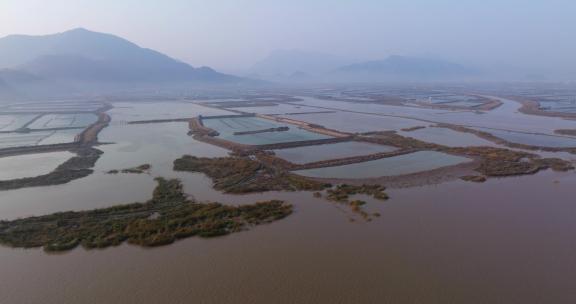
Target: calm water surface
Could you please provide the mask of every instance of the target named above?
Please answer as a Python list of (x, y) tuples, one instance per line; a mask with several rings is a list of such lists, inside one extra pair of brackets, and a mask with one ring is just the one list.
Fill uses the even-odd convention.
[(429, 127), (431, 128), (420, 129), (408, 132), (400, 131), (398, 133), (403, 136), (409, 137), (423, 141), (434, 143), (451, 147), (478, 146), (495, 146), (495, 144), (489, 141), (483, 139), (473, 134), (454, 131), (454, 130), (443, 128)]
[[(220, 133), (219, 138), (243, 144), (255, 145), (262, 144), (269, 144), (285, 142), (300, 141), (319, 139), (329, 138), (329, 136), (311, 132), (298, 128), (297, 126), (280, 123), (265, 119), (254, 117), (241, 117), (237, 118), (204, 119), (203, 123), (206, 127), (214, 129)], [(282, 127), (287, 126), (290, 130), (279, 132), (270, 132), (253, 134), (235, 135), (234, 132), (254, 131), (272, 128)]]
[(296, 213), (280, 222), (221, 238), (205, 240), (195, 238), (184, 240), (170, 246), (152, 249), (144, 249), (127, 245), (111, 249), (88, 251), (79, 249), (64, 254), (48, 255), (39, 250), (28, 250), (0, 248), (0, 302), (7, 303), (290, 303), (573, 303), (576, 299), (572, 284), (576, 279), (576, 243), (574, 239), (576, 208), (572, 201), (575, 175), (546, 173), (534, 176), (489, 181), (483, 185), (457, 182), (435, 186), (391, 191), (392, 199), (386, 202), (369, 201), (368, 210), (381, 212), (382, 216), (371, 222), (348, 222), (347, 215), (330, 203), (312, 198), (310, 194), (291, 193), (273, 195), (296, 204)]
[[(576, 205), (574, 201), (575, 172), (555, 173), (548, 171), (532, 176), (490, 180), (482, 185), (460, 181), (415, 188), (389, 190), (391, 200), (384, 202), (368, 199), (367, 210), (382, 214), (371, 222), (364, 222), (344, 207), (312, 197), (311, 193), (275, 192), (240, 196), (223, 194), (212, 189), (210, 180), (199, 174), (171, 172), (172, 160), (184, 154), (203, 156), (225, 156), (227, 151), (195, 141), (186, 135), (186, 123), (143, 125), (116, 124), (112, 125), (101, 133), (101, 140), (116, 144), (99, 146), (105, 153), (98, 162), (93, 175), (64, 185), (0, 192), (0, 219), (67, 210), (82, 210), (147, 199), (151, 196), (155, 176), (178, 177), (183, 180), (185, 191), (199, 200), (212, 200), (230, 204), (240, 204), (269, 199), (282, 199), (295, 204), (295, 213), (286, 219), (248, 231), (214, 239), (190, 238), (165, 247), (147, 249), (126, 245), (108, 249), (87, 251), (80, 248), (67, 253), (50, 255), (38, 249), (15, 249), (0, 247), (0, 303), (347, 303), (575, 303), (576, 297), (573, 286), (576, 281)], [(133, 175), (128, 174), (108, 175), (104, 171), (136, 166), (144, 163), (152, 164), (151, 174)]]
[(274, 150), (274, 151), (277, 156), (292, 162), (300, 164), (325, 160), (342, 158), (356, 156), (366, 155), (383, 152), (390, 152), (398, 149), (391, 146), (379, 145), (360, 142), (343, 142), (341, 143), (311, 146)]
[(465, 162), (470, 161), (470, 159), (466, 158), (433, 151), (419, 151), (417, 152), (370, 161), (339, 166), (294, 171), (296, 173), (304, 176), (326, 178), (368, 178), (409, 174), (424, 171), (432, 170), (442, 167), (454, 165)]
[(56, 152), (33, 154), (18, 155), (14, 156), (0, 157), (0, 180), (4, 180), (28, 177), (32, 177), (48, 173), (52, 171), (61, 164), (75, 155), (76, 154), (66, 151), (61, 152)]

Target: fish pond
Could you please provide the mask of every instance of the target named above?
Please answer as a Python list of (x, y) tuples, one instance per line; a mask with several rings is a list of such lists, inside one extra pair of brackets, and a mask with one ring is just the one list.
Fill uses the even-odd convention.
[(332, 167), (328, 167), (295, 171), (297, 174), (310, 177), (325, 178), (351, 179), (358, 178), (375, 178), (377, 177), (403, 175), (436, 169), (443, 167), (455, 165), (470, 161), (470, 159), (466, 158), (433, 151), (421, 151), (403, 155), (364, 162)]

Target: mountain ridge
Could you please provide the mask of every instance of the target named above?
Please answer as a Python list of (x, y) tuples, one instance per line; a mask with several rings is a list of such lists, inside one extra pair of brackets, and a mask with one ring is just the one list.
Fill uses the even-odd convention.
[(246, 79), (217, 72), (210, 68), (206, 67), (195, 68), (188, 64), (151, 49), (141, 47), (123, 38), (110, 34), (96, 32), (81, 28), (54, 34), (40, 36), (22, 35), (11, 35), (0, 39), (0, 69), (7, 69), (16, 70), (48, 80), (105, 84), (110, 83), (117, 85), (121, 82), (129, 84), (138, 83), (187, 83), (230, 84), (242, 82)]

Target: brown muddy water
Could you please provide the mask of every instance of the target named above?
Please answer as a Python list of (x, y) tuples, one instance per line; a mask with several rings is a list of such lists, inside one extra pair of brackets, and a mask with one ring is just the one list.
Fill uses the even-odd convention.
[[(182, 114), (162, 105), (147, 104), (143, 109), (133, 104), (121, 104), (111, 112), (114, 121), (99, 135), (102, 141), (115, 143), (97, 147), (105, 152), (98, 161), (91, 176), (63, 185), (0, 192), (0, 220), (67, 210), (83, 210), (145, 200), (151, 196), (155, 176), (176, 177), (182, 179), (185, 191), (200, 201), (212, 200), (230, 204), (239, 204), (271, 199), (283, 199), (295, 205), (295, 213), (283, 220), (248, 231), (214, 239), (189, 238), (168, 246), (148, 249), (126, 245), (108, 249), (87, 251), (81, 248), (63, 254), (47, 254), (39, 249), (16, 249), (0, 247), (0, 304), (9, 303), (266, 303), (576, 303), (576, 262), (576, 205), (574, 201), (576, 174), (545, 172), (532, 176), (489, 180), (484, 185), (459, 181), (413, 188), (389, 190), (391, 199), (385, 202), (368, 199), (366, 210), (382, 214), (369, 223), (350, 212), (348, 208), (313, 197), (311, 193), (268, 193), (238, 196), (223, 194), (212, 189), (210, 180), (200, 174), (172, 172), (172, 161), (183, 154), (210, 157), (225, 156), (227, 151), (194, 140), (186, 135), (186, 123), (171, 123), (148, 125), (126, 125), (125, 121), (142, 119), (178, 117)], [(134, 175), (108, 175), (105, 171), (136, 166), (145, 163), (153, 165), (150, 174)], [(189, 114), (209, 114), (214, 111), (197, 106)]]
[[(484, 184), (459, 182), (390, 191), (392, 199), (385, 202), (369, 201), (367, 210), (380, 212), (382, 216), (370, 222), (348, 220), (350, 214), (331, 203), (315, 198), (309, 193), (274, 193), (251, 196), (242, 199), (283, 198), (295, 204), (295, 214), (284, 220), (248, 231), (214, 239), (190, 238), (162, 248), (146, 249), (125, 245), (109, 249), (88, 251), (78, 249), (63, 254), (49, 255), (40, 250), (0, 248), (0, 303), (346, 303), (574, 303), (576, 296), (573, 286), (576, 281), (576, 206), (574, 202), (575, 173), (544, 172), (534, 176), (491, 180)], [(234, 201), (235, 196), (220, 195)]]

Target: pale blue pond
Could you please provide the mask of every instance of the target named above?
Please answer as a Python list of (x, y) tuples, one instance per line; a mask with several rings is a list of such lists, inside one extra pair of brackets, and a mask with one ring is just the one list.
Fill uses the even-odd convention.
[(390, 146), (359, 142), (343, 142), (334, 144), (318, 145), (284, 149), (274, 150), (275, 154), (280, 157), (294, 163), (300, 164), (325, 160), (344, 158), (348, 157), (366, 155), (397, 150), (397, 148)]
[(16, 130), (20, 128), (37, 116), (36, 114), (16, 114), (12, 115), (0, 115), (0, 131), (12, 131)]
[[(329, 136), (311, 132), (301, 129), (293, 125), (279, 123), (269, 120), (256, 117), (240, 117), (236, 118), (203, 119), (203, 124), (207, 127), (216, 130), (221, 134), (217, 137), (242, 144), (254, 145), (280, 143), (286, 142), (312, 140), (330, 138)], [(263, 130), (264, 129), (281, 127), (286, 125), (290, 130), (279, 132), (270, 132), (254, 134), (234, 135), (234, 132)]]
[(576, 147), (576, 138), (567, 137), (567, 136), (554, 135), (534, 134), (515, 132), (500, 130), (487, 129), (483, 128), (477, 128), (483, 131), (491, 133), (495, 136), (514, 143), (547, 147)]
[(403, 136), (408, 137), (427, 142), (453, 147), (482, 146), (493, 146), (494, 144), (473, 134), (460, 132), (445, 128), (431, 127), (427, 128), (407, 132), (405, 131), (399, 131), (398, 133)]
[(46, 114), (41, 117), (28, 126), (29, 129), (39, 129), (62, 128), (68, 128), (72, 127), (77, 128), (86, 127), (96, 122), (98, 118), (95, 114)]
[(293, 171), (297, 174), (310, 177), (327, 178), (370, 178), (401, 175), (426, 171), (459, 164), (470, 161), (468, 158), (432, 151), (420, 151), (413, 153), (370, 161), (340, 166), (303, 170)]

